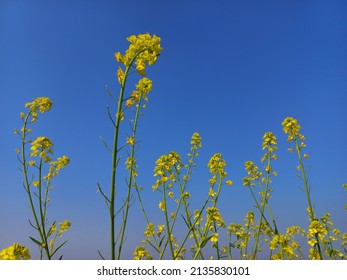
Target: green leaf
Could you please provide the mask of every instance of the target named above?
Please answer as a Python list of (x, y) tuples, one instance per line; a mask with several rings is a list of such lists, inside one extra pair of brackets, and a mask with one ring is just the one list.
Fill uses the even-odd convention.
[(67, 240), (64, 242), (59, 246), (55, 249), (51, 255), (52, 258), (54, 254), (64, 245), (69, 241)]
[(39, 246), (42, 247), (44, 246), (41, 246), (45, 243), (43, 242), (41, 242), (32, 237), (29, 236), (30, 239)]

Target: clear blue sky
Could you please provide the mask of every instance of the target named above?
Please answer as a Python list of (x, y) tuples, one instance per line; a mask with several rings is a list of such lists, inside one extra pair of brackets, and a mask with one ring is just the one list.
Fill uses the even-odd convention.
[[(345, 204), (347, 200), (347, 192), (340, 186), (347, 181), (347, 109), (347, 1), (225, 1), (155, 1), (29, 1), (0, 1), (0, 103), (2, 107), (0, 125), (0, 249), (20, 241), (32, 248), (32, 256), (38, 255), (27, 235), (32, 231), (26, 219), (31, 218), (15, 151), (21, 143), (12, 130), (21, 126), (19, 115), (25, 103), (39, 96), (49, 96), (54, 102), (51, 112), (41, 117), (34, 129), (37, 135), (48, 135), (55, 144), (55, 156), (68, 155), (72, 163), (57, 176), (50, 209), (52, 219), (70, 219), (72, 224), (64, 254), (66, 259), (99, 259), (98, 248), (108, 257), (108, 215), (102, 199), (96, 192), (97, 181), (108, 190), (111, 160), (98, 136), (111, 143), (113, 130), (107, 116), (106, 105), (116, 108), (105, 89), (105, 84), (116, 96), (119, 89), (115, 74), (118, 66), (113, 56), (116, 51), (124, 52), (128, 45), (125, 37), (148, 32), (162, 37), (163, 52), (155, 66), (148, 68), (148, 75), (154, 82), (148, 106), (139, 128), (139, 137), (142, 141), (138, 152), (140, 171), (139, 181), (146, 189), (145, 199), (154, 220), (158, 218), (157, 202), (160, 198), (152, 192), (154, 161), (162, 154), (175, 150), (183, 156), (188, 152), (190, 136), (197, 131), (203, 137), (203, 146), (191, 184), (191, 192), (198, 202), (208, 190), (208, 171), (206, 164), (212, 153), (221, 152), (228, 163), (227, 170), (234, 183), (232, 189), (224, 189), (220, 207), (226, 223), (241, 222), (247, 211), (254, 208), (249, 192), (242, 185), (242, 179), (246, 174), (243, 167), (246, 160), (252, 160), (260, 165), (262, 134), (267, 131), (275, 132), (279, 142), (279, 159), (274, 166), (279, 175), (274, 181), (272, 203), (275, 213), (282, 228), (295, 224), (306, 226), (305, 197), (299, 188), (301, 183), (296, 176), (296, 157), (287, 152), (286, 136), (282, 132), (281, 123), (286, 116), (298, 118), (307, 139), (307, 152), (312, 156), (308, 162), (311, 167), (309, 175), (314, 206), (319, 216), (328, 210), (338, 227), (347, 231)], [(131, 213), (127, 244), (129, 250), (127, 257), (131, 258), (133, 248), (140, 243), (143, 227), (138, 208), (134, 206)]]

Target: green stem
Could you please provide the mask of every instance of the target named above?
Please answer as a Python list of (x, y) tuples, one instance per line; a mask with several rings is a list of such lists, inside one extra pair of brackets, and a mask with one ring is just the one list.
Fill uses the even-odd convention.
[[(116, 186), (116, 174), (118, 159), (118, 144), (120, 127), (120, 123), (122, 115), (122, 108), (125, 89), (126, 82), (129, 75), (129, 71), (133, 63), (139, 55), (148, 49), (145, 49), (134, 56), (130, 62), (128, 66), (126, 66), (124, 74), (124, 78), (121, 84), (121, 87), (118, 102), (116, 118), (114, 134), (112, 156), (112, 165), (111, 178), (110, 195), (109, 202), (110, 224), (110, 231), (111, 259), (114, 260), (116, 259), (116, 245), (115, 222), (115, 208)], [(120, 258), (120, 255), (117, 256)], [(122, 246), (122, 244), (119, 245)]]
[[(307, 201), (308, 202), (309, 214), (310, 222), (311, 222), (318, 219), (315, 216), (311, 200), (309, 187), (305, 169), (301, 153), (301, 148), (298, 142), (298, 138), (295, 138), (295, 144), (297, 153), (299, 160), (299, 164), (302, 175), (302, 177), (304, 184)], [(315, 234), (315, 238), (317, 242), (315, 246), (317, 246), (317, 249), (321, 260), (323, 260), (322, 252), (319, 240), (318, 234)]]
[[(130, 205), (131, 192), (134, 176), (134, 171), (135, 165), (134, 167), (135, 162), (133, 162), (135, 159), (135, 142), (134, 145), (131, 145), (131, 153), (130, 158), (132, 159), (132, 163), (130, 169), (129, 179), (127, 193), (125, 207), (125, 213), (124, 215), (122, 224), (120, 241), (118, 249), (118, 255), (117, 259), (119, 260), (121, 256), (121, 252), (122, 250), (125, 232)], [(136, 139), (136, 135), (138, 123), (139, 115), (141, 107), (141, 105), (142, 93), (141, 93), (136, 112), (135, 117), (133, 129), (133, 133), (132, 138), (133, 136), (135, 140)]]
[[(32, 211), (32, 213), (34, 217), (36, 227), (35, 228), (39, 233), (42, 243), (44, 243), (44, 237), (37, 214), (35, 208), (36, 210), (33, 200), (30, 185), (28, 177), (27, 165), (26, 152), (25, 148), (26, 140), (26, 131), (27, 123), (28, 119), (31, 114), (29, 112), (24, 121), (22, 135), (21, 133), (22, 151), (22, 157), (23, 173), (24, 179), (25, 189), (28, 195), (30, 207)], [(42, 259), (42, 247), (40, 247), (40, 259)], [(49, 254), (46, 256), (49, 257)]]
[(38, 176), (39, 181), (38, 190), (39, 208), (41, 221), (41, 225), (40, 230), (42, 233), (44, 249), (46, 253), (48, 259), (50, 260), (51, 258), (49, 251), (49, 249), (47, 237), (45, 227), (45, 223), (46, 223), (44, 211), (43, 207), (44, 202), (42, 196), (42, 158), (40, 158), (39, 171), (39, 178)]
[(115, 127), (114, 136), (113, 146), (112, 159), (111, 185), (110, 196), (110, 203), (109, 207), (110, 217), (111, 252), (111, 259), (114, 260), (116, 259), (115, 247), (116, 243), (115, 226), (115, 207), (116, 185), (116, 175), (118, 156), (118, 148), (119, 128), (121, 119), (123, 99), (126, 81), (130, 67), (131, 66), (127, 66), (125, 72), (123, 81), (122, 81), (120, 93), (118, 101), (118, 106), (117, 110)]
[(165, 182), (163, 185), (163, 192), (162, 190), (164, 206), (165, 208), (164, 213), (166, 226), (167, 230), (168, 238), (168, 242), (170, 247), (170, 251), (172, 259), (173, 260), (175, 260), (175, 256), (172, 239), (171, 237), (172, 233), (172, 229), (171, 229), (168, 216), (167, 205), (167, 200), (166, 191)]

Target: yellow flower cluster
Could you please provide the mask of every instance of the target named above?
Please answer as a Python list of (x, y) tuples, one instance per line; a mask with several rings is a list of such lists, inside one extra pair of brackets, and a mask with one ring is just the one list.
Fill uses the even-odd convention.
[(150, 254), (148, 250), (143, 246), (137, 246), (135, 249), (134, 256), (134, 260), (140, 260), (144, 259), (148, 260), (152, 260), (153, 258)]
[(158, 224), (157, 227), (157, 232), (155, 232), (155, 227), (153, 223), (148, 223), (146, 228), (144, 232), (144, 235), (147, 239), (148, 242), (152, 236), (153, 237), (156, 233), (157, 236), (160, 236), (164, 230), (165, 226), (166, 225), (160, 224)]
[(45, 162), (49, 162), (51, 160), (48, 154), (53, 154), (53, 149), (52, 151), (53, 144), (51, 140), (47, 137), (41, 136), (39, 137), (37, 137), (31, 144), (31, 151), (30, 156), (38, 156), (45, 159)]
[(238, 249), (240, 249), (245, 248), (250, 237), (250, 234), (244, 228), (241, 224), (237, 224), (231, 223), (228, 228), (228, 233), (230, 236), (235, 235), (236, 239), (233, 243), (233, 246)]
[(245, 164), (245, 168), (249, 176), (248, 177), (244, 177), (243, 180), (244, 186), (255, 186), (255, 183), (252, 181), (255, 181), (263, 177), (263, 174), (254, 163), (253, 161), (246, 161)]
[(310, 260), (321, 260), (320, 253), (319, 255), (319, 251), (318, 251), (314, 248), (310, 248), (309, 252), (309, 256)]
[(312, 220), (309, 226), (309, 228), (307, 234), (308, 244), (313, 247), (317, 242), (316, 236), (318, 236), (320, 240), (322, 240), (323, 241), (325, 237), (328, 233), (327, 229), (325, 227), (322, 223), (317, 220)]
[[(59, 223), (59, 227), (58, 232), (57, 229), (55, 221), (51, 226), (48, 233), (48, 236), (52, 235), (52, 234), (57, 231), (56, 236), (57, 234), (60, 237), (62, 237), (62, 234), (67, 231), (68, 231), (71, 225), (71, 222), (67, 220), (63, 220), (65, 221)], [(50, 241), (50, 247), (52, 247), (54, 246), (55, 238)]]
[(48, 175), (44, 176), (44, 179), (51, 179), (57, 175), (59, 170), (60, 170), (65, 167), (69, 164), (70, 160), (67, 156), (64, 155), (63, 157), (58, 157), (56, 161), (52, 161), (48, 164), (50, 164), (49, 172)]
[(162, 50), (160, 43), (161, 39), (155, 35), (151, 36), (151, 35), (147, 33), (145, 34), (141, 34), (137, 36), (133, 35), (127, 38), (130, 43), (129, 47), (124, 55), (119, 52), (115, 53), (114, 55), (117, 61), (121, 63), (125, 66), (128, 67), (132, 65), (135, 60), (135, 65), (136, 69), (139, 74), (145, 76), (146, 64), (151, 65), (156, 64), (157, 58), (160, 54)]
[(282, 123), (283, 130), (288, 136), (287, 141), (289, 142), (296, 139), (305, 140), (305, 137), (301, 134), (300, 133), (301, 126), (298, 124), (298, 120), (295, 119), (291, 117), (286, 117)]
[(156, 184), (152, 187), (155, 191), (159, 186), (165, 184), (169, 180), (173, 182), (177, 181), (175, 180), (175, 174), (180, 172), (180, 170), (183, 166), (181, 159), (179, 154), (175, 152), (170, 152), (166, 155), (163, 155), (159, 157), (156, 161), (156, 165), (154, 169), (154, 175), (155, 177), (159, 177), (161, 178), (157, 179)]
[(126, 101), (126, 107), (130, 107), (134, 105), (137, 101), (137, 104), (142, 99), (148, 102), (148, 98), (147, 94), (152, 90), (152, 81), (146, 77), (140, 79), (136, 85), (136, 90), (134, 90), (131, 94), (130, 98)]
[[(217, 176), (220, 176), (221, 179), (225, 178), (227, 174), (227, 173), (224, 168), (225, 168), (226, 164), (227, 166), (226, 161), (225, 161), (220, 153), (215, 153), (210, 159), (207, 165), (211, 174), (213, 175), (211, 179), (209, 181), (212, 186), (217, 182)], [(230, 186), (232, 185), (232, 181), (231, 180), (227, 180), (226, 184)]]
[[(38, 118), (38, 111), (40, 111), (40, 113), (44, 113), (45, 112), (50, 111), (52, 105), (52, 101), (47, 97), (39, 97), (30, 102), (29, 102), (25, 104), (25, 108), (29, 107), (29, 113), (32, 117), (31, 122), (34, 123), (35, 123)], [(21, 113), (21, 118), (25, 118), (25, 114), (23, 113)]]
[(225, 161), (222, 157), (222, 154), (220, 153), (215, 153), (210, 159), (208, 163), (208, 168), (210, 169), (210, 173), (216, 175), (221, 175), (222, 179), (223, 178), (227, 175), (227, 173), (224, 169), (225, 165), (226, 167), (226, 163)]
[(191, 149), (192, 151), (197, 149), (198, 148), (202, 148), (202, 139), (199, 133), (195, 132), (192, 136), (190, 144), (192, 145)]
[(152, 236), (154, 236), (155, 232), (155, 228), (153, 223), (148, 223), (148, 224), (145, 230), (144, 235), (145, 237), (150, 238)]
[(63, 220), (65, 221), (59, 223), (59, 227), (58, 234), (59, 237), (62, 237), (62, 233), (68, 231), (69, 227), (70, 229), (71, 223), (71, 222), (67, 220)]
[[(51, 179), (58, 174), (58, 171), (65, 167), (69, 164), (70, 160), (67, 156), (58, 157), (56, 161), (52, 161), (52, 160), (49, 155), (53, 155), (53, 151), (52, 147), (54, 146), (52, 142), (48, 137), (41, 136), (33, 140), (31, 144), (31, 151), (30, 156), (34, 156), (32, 157), (38, 156), (42, 159), (44, 159), (44, 162), (49, 164), (50, 165), (48, 174), (43, 178), (46, 179)], [(35, 160), (29, 161), (29, 166), (34, 166), (35, 164)], [(39, 185), (37, 181), (36, 180), (34, 186), (35, 186)]]
[[(233, 243), (233, 246), (241, 251), (242, 251), (242, 249), (247, 247), (248, 242), (250, 239), (252, 235), (252, 230), (254, 230), (255, 226), (254, 212), (250, 211), (249, 211), (244, 219), (244, 225), (231, 223), (228, 227), (228, 232), (229, 236), (235, 235), (236, 239)], [(244, 257), (248, 257), (246, 256), (241, 256)]]
[(277, 156), (274, 153), (277, 149), (278, 151), (277, 140), (275, 136), (272, 132), (267, 132), (263, 135), (263, 139), (262, 148), (264, 150), (266, 150), (266, 152), (261, 160), (261, 162), (265, 161), (268, 158), (270, 158), (274, 160), (277, 160)]
[(164, 212), (166, 211), (166, 202), (164, 201), (160, 201), (158, 205), (159, 209)]
[(135, 170), (139, 167), (138, 166), (136, 162), (136, 158), (131, 156), (130, 155), (127, 159), (125, 165), (126, 163), (126, 169), (131, 170), (132, 170), (132, 176), (136, 177), (138, 176), (138, 172)]
[(207, 214), (206, 223), (206, 228), (209, 228), (207, 229), (212, 230), (213, 228), (213, 224), (215, 223), (220, 227), (225, 227), (225, 225), (222, 216), (219, 211), (217, 207), (210, 207), (206, 209)]
[(20, 244), (16, 243), (13, 244), (13, 245), (0, 251), (0, 260), (26, 260), (31, 258), (29, 251), (26, 247)]
[(291, 260), (294, 259), (298, 259), (299, 255), (297, 254), (298, 252), (301, 256), (302, 255), (302, 251), (300, 245), (297, 241), (294, 240), (295, 235), (299, 234), (303, 235), (304, 231), (301, 227), (297, 226), (294, 226), (287, 228), (285, 236), (284, 234), (278, 234), (273, 237), (269, 244), (269, 249), (274, 250), (280, 247), (280, 249), (278, 253), (272, 255), (271, 259), (287, 259)]

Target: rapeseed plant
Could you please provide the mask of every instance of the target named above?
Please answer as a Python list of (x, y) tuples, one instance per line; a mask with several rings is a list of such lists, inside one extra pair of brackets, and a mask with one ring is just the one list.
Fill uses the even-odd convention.
[[(276, 176), (277, 172), (273, 171), (271, 164), (273, 160), (277, 160), (277, 156), (275, 152), (278, 150), (276, 136), (271, 132), (266, 132), (263, 137), (262, 149), (266, 151), (263, 157), (262, 156), (261, 162), (266, 162), (264, 169), (265, 173), (259, 170), (258, 166), (252, 161), (246, 161), (245, 166), (248, 176), (244, 177), (243, 180), (244, 186), (248, 187), (251, 193), (252, 197), (259, 212), (260, 216), (255, 236), (255, 243), (252, 255), (252, 259), (256, 259), (259, 248), (259, 244), (261, 235), (264, 228), (269, 229), (268, 233), (270, 238), (273, 235), (277, 236), (279, 233), (276, 222), (269, 203), (269, 198), (271, 198), (272, 188), (270, 188), (271, 176)], [(253, 190), (257, 185), (260, 189), (259, 193), (260, 197), (258, 199)], [(269, 218), (266, 217), (265, 212), (265, 206), (268, 210), (272, 225), (270, 226)]]
[[(331, 230), (335, 234), (339, 233), (339, 229), (332, 229), (333, 224), (330, 218), (330, 214), (327, 213), (319, 219), (315, 214), (311, 199), (311, 190), (308, 181), (307, 173), (304, 161), (309, 158), (309, 154), (301, 152), (306, 146), (305, 140), (306, 140), (304, 135), (300, 133), (301, 127), (296, 119), (287, 116), (282, 123), (283, 130), (287, 135), (287, 142), (293, 142), (295, 147), (299, 161), (297, 168), (301, 173), (297, 176), (303, 181), (308, 206), (307, 210), (309, 221), (309, 226), (306, 234), (308, 243), (311, 247), (309, 251), (309, 259), (318, 259), (322, 260), (325, 257), (330, 259), (345, 258), (345, 255), (337, 249), (335, 249), (333, 243), (337, 240), (336, 236), (330, 234)], [(293, 148), (291, 147), (288, 150), (293, 153)]]
[[(124, 243), (130, 205), (131, 191), (134, 186), (136, 188), (137, 167), (135, 155), (135, 148), (137, 137), (137, 132), (138, 120), (142, 110), (146, 107), (143, 103), (148, 101), (148, 94), (152, 88), (152, 81), (146, 77), (146, 66), (155, 64), (162, 50), (160, 43), (161, 39), (155, 35), (146, 34), (133, 35), (127, 38), (130, 43), (124, 55), (117, 51), (114, 55), (117, 62), (121, 64), (117, 70), (117, 78), (120, 85), (120, 89), (117, 108), (114, 118), (108, 108), (108, 112), (110, 119), (114, 127), (114, 137), (112, 150), (104, 143), (109, 150), (112, 158), (110, 192), (107, 196), (98, 183), (98, 188), (104, 199), (109, 212), (110, 222), (110, 243), (111, 259), (120, 259)], [(125, 146), (130, 146), (130, 154), (126, 162), (126, 167), (130, 173), (127, 179), (127, 192), (126, 197), (119, 210), (116, 212), (116, 177), (118, 164), (120, 159), (119, 153)], [(121, 146), (119, 138), (121, 123), (124, 119), (124, 114), (126, 109), (132, 109), (135, 113), (135, 117), (131, 121), (131, 136), (126, 139), (125, 145)], [(128, 77), (136, 71), (142, 77), (135, 86), (129, 97), (124, 96)], [(116, 216), (121, 211), (123, 215), (118, 236), (116, 233)], [(110, 96), (114, 98), (111, 92), (109, 91)]]
[[(68, 165), (70, 160), (67, 156), (58, 157), (56, 160), (52, 160), (53, 152), (53, 143), (47, 136), (40, 136), (34, 139), (28, 136), (33, 132), (29, 124), (35, 124), (39, 117), (39, 113), (43, 114), (51, 110), (52, 102), (48, 97), (39, 97), (25, 104), (25, 108), (29, 109), (28, 113), (21, 112), (20, 116), (23, 122), (23, 126), (19, 131), (15, 129), (15, 134), (19, 135), (21, 139), (21, 149), (17, 149), (17, 156), (20, 163), (24, 179), (24, 188), (28, 196), (30, 208), (32, 212), (34, 221), (29, 220), (30, 225), (38, 232), (39, 238), (30, 237), (31, 240), (39, 246), (40, 252), (40, 259), (43, 259), (44, 254), (49, 261), (67, 241), (55, 247), (57, 237), (61, 238), (63, 233), (69, 229), (71, 222), (67, 220), (59, 224), (59, 228), (57, 229), (55, 220), (49, 227), (47, 213), (48, 207), (51, 202), (50, 194), (54, 187), (52, 182), (54, 177), (57, 176), (60, 170)], [(16, 244), (11, 247), (16, 253), (18, 248), (25, 251), (26, 250)], [(28, 258), (29, 254), (23, 254)], [(32, 170), (32, 174), (28, 172)]]

